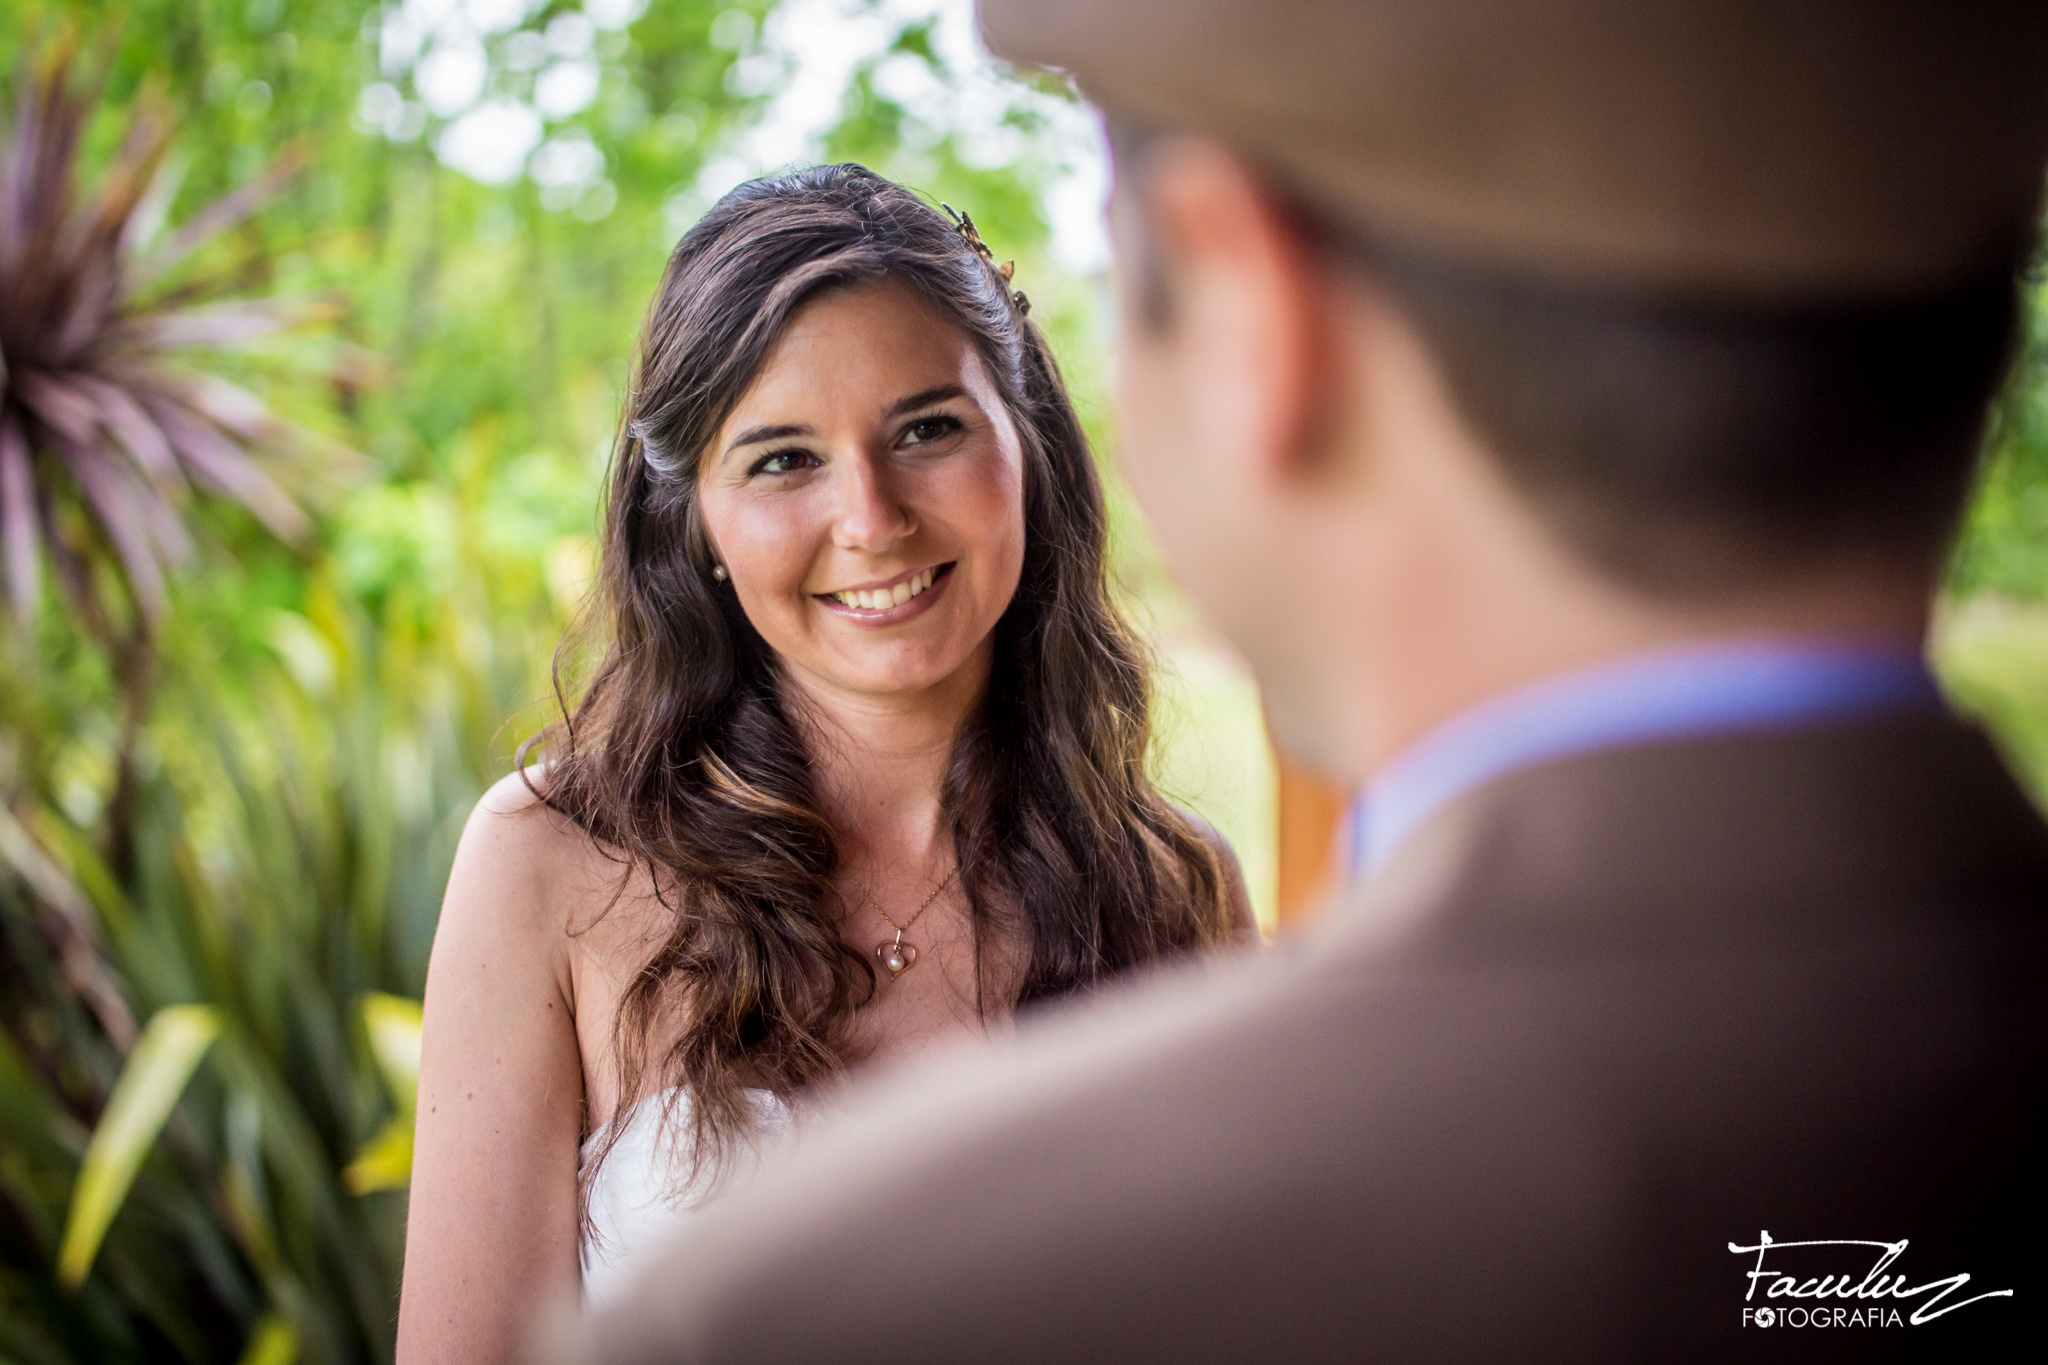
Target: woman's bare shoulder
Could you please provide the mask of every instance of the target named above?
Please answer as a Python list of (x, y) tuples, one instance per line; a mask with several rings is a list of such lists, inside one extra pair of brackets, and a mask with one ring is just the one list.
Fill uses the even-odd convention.
[[(653, 947), (671, 918), (654, 890), (646, 868), (596, 838), (571, 817), (547, 803), (544, 771), (536, 768), (501, 779), (478, 802), (464, 831), (443, 919), (453, 910), (489, 916), (502, 931), (537, 935), (555, 951), (563, 964), (588, 962), (613, 975), (622, 965), (635, 966)], [(454, 904), (459, 890), (465, 903), (462, 911)]]
[(579, 858), (580, 831), (539, 800), (516, 774), (485, 793), (471, 813), (455, 856), (428, 969), (399, 1350), (400, 1358), (475, 1358), (476, 1352), (449, 1343), (516, 1321), (521, 1305), (501, 1292), (505, 1286), (572, 1283), (576, 1238), (575, 1166), (585, 1094), (569, 936), (563, 933), (565, 870)]
[(499, 932), (532, 931), (552, 939), (576, 927), (594, 898), (617, 886), (624, 869), (579, 824), (544, 801), (544, 771), (531, 769), (501, 778), (479, 798), (464, 828), (451, 876), (444, 916), (485, 916)]

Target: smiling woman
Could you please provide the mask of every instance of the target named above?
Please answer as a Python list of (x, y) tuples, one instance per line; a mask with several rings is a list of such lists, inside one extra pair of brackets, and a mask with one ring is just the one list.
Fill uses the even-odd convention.
[(1108, 599), (1103, 498), (1080, 428), (1046, 344), (974, 231), (860, 167), (838, 165), (739, 186), (679, 243), (649, 317), (612, 471), (599, 595), (573, 657), (597, 660), (534, 764), (500, 785), (471, 818), (451, 881), (430, 967), (399, 1351), (402, 1360), (505, 1358), (533, 1305), (576, 1286), (598, 1300), (760, 1140), (820, 1105), (847, 1073), (949, 1036), (995, 1031), (1023, 1004), (1071, 992), (1150, 962), (1256, 936), (1239, 875), (1221, 840), (1161, 799), (1145, 775), (1150, 683), (1141, 651)]
[(809, 305), (792, 321), (754, 381), (723, 424), (699, 478), (704, 529), (747, 618), (808, 695), (911, 696), (938, 685), (959, 693), (954, 710), (981, 691), (996, 624), (1015, 594), (1024, 559), (1024, 458), (1017, 428), (969, 337), (905, 285), (886, 279), (844, 288)]

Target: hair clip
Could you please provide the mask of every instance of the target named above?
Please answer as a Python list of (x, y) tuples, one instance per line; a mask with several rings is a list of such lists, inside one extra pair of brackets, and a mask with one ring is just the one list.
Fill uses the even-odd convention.
[[(940, 207), (952, 219), (955, 230), (974, 252), (990, 265), (1007, 288), (1015, 274), (1015, 260), (1007, 260), (998, 265), (995, 261), (992, 251), (981, 237), (969, 214), (954, 209), (951, 205), (941, 202)], [(1011, 302), (1020, 316), (1028, 316), (1031, 302), (1022, 291), (1010, 291)]]
[(940, 207), (952, 219), (955, 230), (976, 253), (993, 264), (993, 253), (983, 240), (968, 214), (954, 209), (951, 205), (941, 202)]

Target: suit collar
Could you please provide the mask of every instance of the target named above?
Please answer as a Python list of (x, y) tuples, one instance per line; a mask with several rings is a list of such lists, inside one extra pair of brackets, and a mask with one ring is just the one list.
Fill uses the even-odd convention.
[(1331, 933), (1360, 942), (1447, 941), (1503, 931), (1601, 935), (1611, 942), (1793, 930), (1897, 914), (1924, 915), (1977, 892), (2023, 884), (2048, 893), (2048, 829), (1980, 730), (1944, 714), (1911, 714), (1784, 731), (1719, 735), (1572, 755), (1505, 774), (1463, 793), (1428, 817), (1375, 878), (1353, 888)]
[(1463, 792), (1504, 774), (1581, 753), (1751, 730), (1778, 730), (1878, 715), (1940, 709), (1941, 695), (1915, 644), (1780, 637), (1708, 642), (1628, 657), (1544, 679), (1482, 701), (1439, 725), (1385, 766), (1354, 802), (1346, 822), (1347, 861), (1358, 876), (1376, 872), (1429, 816)]

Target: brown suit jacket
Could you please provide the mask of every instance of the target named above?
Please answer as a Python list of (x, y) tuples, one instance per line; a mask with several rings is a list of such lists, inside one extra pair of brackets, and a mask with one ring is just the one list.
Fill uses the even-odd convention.
[[(1779, 1358), (2045, 1359), (2042, 1101), (2048, 1094), (2048, 832), (1980, 733), (1943, 716), (1632, 748), (1565, 760), (1496, 780), (1436, 815), (1365, 892), (1314, 933), (1253, 960), (1181, 970), (1049, 1012), (1001, 1054), (954, 1055), (905, 1069), (752, 1183), (709, 1207), (628, 1308), (579, 1326), (549, 1356), (578, 1361), (1572, 1361)], [(1906, 1318), (1933, 1297), (1776, 1298), (1747, 1279), (1761, 1232), (1778, 1241), (1909, 1240), (1878, 1291), (1971, 1274), (1949, 1301), (2013, 1289), (1913, 1327)], [(1810, 1294), (1822, 1274), (1867, 1279), (1877, 1251), (1838, 1247), (1772, 1250), (1766, 1263)]]

